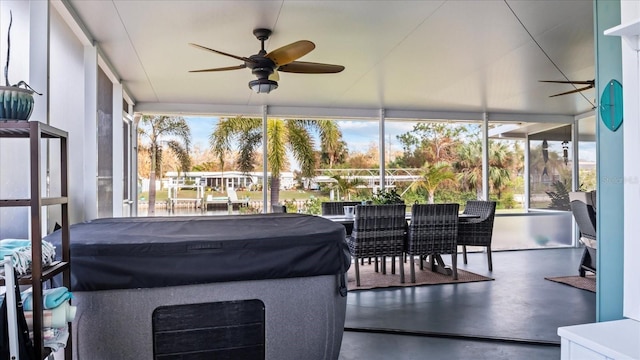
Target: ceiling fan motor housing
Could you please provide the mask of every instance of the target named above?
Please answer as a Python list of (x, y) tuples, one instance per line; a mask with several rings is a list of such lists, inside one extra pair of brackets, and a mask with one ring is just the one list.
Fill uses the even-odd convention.
[(276, 64), (270, 58), (264, 57), (267, 53), (264, 47), (264, 43), (272, 33), (271, 29), (257, 28), (252, 31), (254, 35), (261, 43), (261, 50), (256, 54), (249, 57), (253, 62), (245, 62), (245, 65), (252, 70), (252, 72), (259, 80), (266, 79), (276, 70)]
[(269, 76), (274, 73), (276, 67), (275, 63), (271, 59), (264, 57), (265, 51), (261, 50), (258, 54), (249, 57), (253, 62), (245, 62), (246, 67), (250, 68), (252, 72), (258, 79), (248, 82), (249, 89), (250, 88), (258, 93), (268, 93), (277, 88), (278, 84), (277, 82), (269, 79)]
[(246, 67), (250, 68), (253, 74), (259, 79), (265, 79), (269, 77), (275, 71), (276, 65), (271, 59), (264, 57), (264, 55), (259, 53), (260, 54), (253, 55), (248, 58), (252, 60), (252, 62), (245, 62)]

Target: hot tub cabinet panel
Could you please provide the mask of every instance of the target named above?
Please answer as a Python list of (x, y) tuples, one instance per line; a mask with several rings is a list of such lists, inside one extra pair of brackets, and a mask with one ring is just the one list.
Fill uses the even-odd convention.
[[(336, 275), (281, 279), (231, 282), (143, 289), (110, 290), (90, 292), (74, 292), (74, 303), (78, 308), (73, 330), (74, 360), (153, 359), (152, 311), (162, 306), (185, 304), (195, 304), (234, 300), (259, 299), (265, 304), (265, 359), (282, 360), (293, 360), (306, 359), (313, 360), (338, 359), (343, 331), (346, 306), (346, 298), (339, 295), (337, 291), (338, 283)], [(202, 316), (219, 316), (219, 314), (202, 314)]]

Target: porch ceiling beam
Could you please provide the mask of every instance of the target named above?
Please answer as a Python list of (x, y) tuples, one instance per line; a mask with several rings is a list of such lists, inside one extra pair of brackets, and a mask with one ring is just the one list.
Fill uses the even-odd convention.
[[(214, 104), (164, 103), (138, 102), (135, 107), (135, 112), (150, 114), (169, 114), (215, 116), (240, 115), (260, 117), (262, 113), (262, 105), (236, 105)], [(269, 106), (269, 116), (278, 117), (296, 117), (319, 118), (348, 119), (379, 119), (380, 109), (353, 108)], [(392, 120), (441, 120), (482, 121), (484, 113), (447, 111), (420, 111), (385, 109), (385, 119)], [(488, 112), (489, 121), (508, 122), (524, 122), (572, 124), (576, 117), (568, 115), (527, 114)]]

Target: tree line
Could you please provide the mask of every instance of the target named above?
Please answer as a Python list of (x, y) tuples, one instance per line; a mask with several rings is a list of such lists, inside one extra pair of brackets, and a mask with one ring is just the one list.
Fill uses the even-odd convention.
[[(462, 201), (482, 197), (482, 142), (479, 124), (418, 122), (408, 131), (396, 137), (403, 148), (389, 157), (386, 167), (415, 169), (420, 179), (400, 190), (408, 202)], [(220, 119), (210, 131), (208, 149), (191, 149), (191, 136), (187, 121), (181, 117), (146, 115), (141, 118), (138, 128), (139, 142), (139, 167), (141, 176), (150, 178), (151, 184), (164, 165), (164, 171), (218, 171), (233, 170), (247, 172), (262, 170), (262, 119), (238, 116)], [(351, 152), (336, 121), (320, 119), (269, 119), (267, 123), (267, 162), (270, 175), (270, 200), (273, 205), (279, 203), (280, 173), (290, 170), (289, 153), (300, 167), (297, 175), (300, 179), (312, 178), (318, 174), (318, 169), (326, 169), (330, 175), (330, 169), (379, 169), (378, 145), (373, 141), (366, 151)], [(491, 197), (501, 202), (503, 207), (513, 207), (513, 194), (523, 192), (524, 150), (520, 141), (489, 140), (489, 183)], [(553, 174), (567, 171), (559, 155), (552, 152), (546, 163), (542, 164), (542, 157), (534, 147), (531, 151), (530, 160), (533, 168), (549, 167)], [(350, 184), (337, 176), (334, 186), (343, 187), (342, 194), (351, 194), (358, 184)], [(152, 198), (153, 185), (149, 193), (150, 210)]]

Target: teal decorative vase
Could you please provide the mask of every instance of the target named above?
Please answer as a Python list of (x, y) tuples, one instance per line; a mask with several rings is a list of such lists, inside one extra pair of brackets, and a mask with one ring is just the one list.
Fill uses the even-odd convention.
[(34, 101), (33, 94), (33, 90), (25, 89), (15, 86), (0, 86), (0, 120), (18, 120), (27, 121), (32, 113)]

